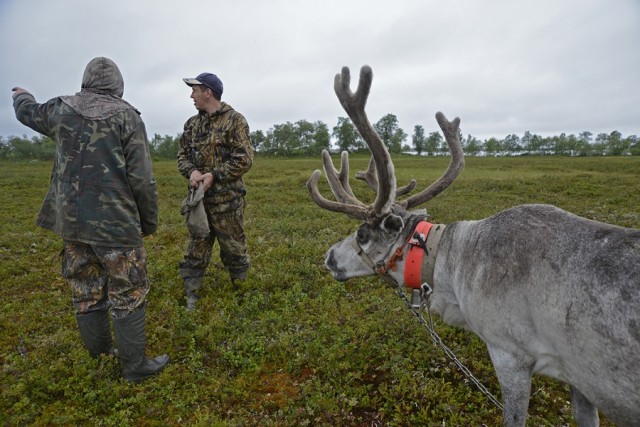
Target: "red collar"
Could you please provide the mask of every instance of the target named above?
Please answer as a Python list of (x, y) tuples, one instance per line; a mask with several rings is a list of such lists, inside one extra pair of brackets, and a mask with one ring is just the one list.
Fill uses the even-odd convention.
[(421, 278), (421, 274), (424, 254), (427, 253), (426, 242), (429, 234), (434, 224), (424, 221), (418, 223), (410, 241), (404, 268), (404, 278), (405, 286), (411, 288), (418, 289), (422, 283)]

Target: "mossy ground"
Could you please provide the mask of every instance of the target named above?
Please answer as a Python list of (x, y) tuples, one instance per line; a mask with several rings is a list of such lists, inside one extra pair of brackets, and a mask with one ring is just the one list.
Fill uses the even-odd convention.
[[(323, 256), (328, 247), (356, 229), (358, 223), (345, 216), (321, 210), (311, 200), (304, 185), (313, 170), (321, 167), (321, 159), (276, 159), (257, 157), (253, 168), (246, 177), (247, 191), (246, 226), (252, 265), (248, 280), (238, 289), (233, 287), (216, 256), (207, 275), (197, 311), (186, 312), (177, 268), (188, 236), (179, 211), (186, 185), (171, 161), (153, 162), (160, 195), (160, 226), (156, 235), (145, 240), (152, 288), (149, 297), (147, 336), (149, 354), (168, 353), (173, 360), (162, 374), (135, 386), (120, 379), (118, 361), (107, 356), (95, 361), (85, 352), (78, 335), (68, 287), (59, 273), (61, 240), (33, 223), (48, 186), (50, 163), (0, 163), (0, 363), (0, 425), (159, 425), (246, 426), (363, 425), (500, 426), (501, 414), (432, 343), (429, 336), (388, 286), (373, 276), (338, 284), (323, 267)], [(432, 221), (446, 223), (463, 219), (479, 219), (519, 203), (551, 203), (585, 217), (629, 227), (640, 228), (640, 158), (467, 158), (465, 171), (449, 189), (426, 205)], [(572, 426), (568, 388), (555, 380), (538, 377), (533, 382), (529, 425)], [(448, 327), (438, 320), (435, 327), (444, 341), (494, 395), (500, 397), (500, 390), (484, 344), (470, 332)], [(419, 187), (426, 186), (444, 171), (449, 158), (395, 158), (399, 186), (416, 177)], [(366, 169), (368, 158), (355, 155), (351, 161), (352, 172)], [(351, 183), (361, 199), (373, 199), (363, 182)], [(328, 188), (323, 181), (320, 188), (328, 195)]]

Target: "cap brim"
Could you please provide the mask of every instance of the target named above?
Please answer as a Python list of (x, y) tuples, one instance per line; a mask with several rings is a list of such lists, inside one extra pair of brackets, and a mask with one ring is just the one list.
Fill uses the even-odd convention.
[(183, 78), (183, 81), (188, 85), (202, 85), (203, 83), (194, 78)]

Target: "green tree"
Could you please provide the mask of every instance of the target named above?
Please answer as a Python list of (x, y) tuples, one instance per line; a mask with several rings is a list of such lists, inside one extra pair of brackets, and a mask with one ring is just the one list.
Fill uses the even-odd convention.
[(299, 147), (298, 136), (294, 125), (290, 121), (283, 124), (277, 124), (268, 131), (267, 145), (267, 152), (270, 154), (285, 156), (289, 155)]
[[(449, 152), (449, 146), (445, 138), (443, 137), (441, 138), (440, 139), (440, 144), (438, 147), (437, 151), (443, 155)], [(462, 145), (462, 139), (460, 139), (460, 134), (459, 136), (459, 139), (461, 142)]]
[(3, 136), (0, 136), (0, 159), (7, 159), (10, 152), (9, 144), (8, 143)]
[(426, 141), (425, 150), (428, 154), (428, 155), (433, 156), (437, 151), (443, 141), (442, 135), (438, 132), (431, 132), (428, 137)]
[(578, 135), (577, 140), (575, 144), (575, 150), (574, 155), (581, 156), (591, 156), (593, 153), (593, 148), (591, 144), (592, 137), (592, 133), (587, 131), (583, 131)]
[(396, 116), (392, 114), (387, 114), (380, 119), (373, 127), (378, 134), (391, 153), (401, 153), (402, 145), (408, 136), (399, 126), (398, 120)]
[(488, 154), (486, 155), (496, 156), (500, 153), (501, 149), (501, 143), (497, 138), (493, 137), (490, 138), (484, 142), (484, 151)]
[(261, 151), (262, 148), (266, 140), (266, 136), (262, 130), (257, 130), (250, 133), (250, 137), (252, 142), (252, 145), (255, 151)]
[(169, 135), (161, 136), (158, 134), (154, 134), (154, 137), (150, 141), (150, 150), (153, 156), (168, 159), (175, 159), (178, 151), (181, 134), (177, 134), (175, 138)]
[(544, 154), (544, 139), (539, 135), (535, 134), (533, 135), (532, 135), (529, 143), (531, 154), (537, 154), (539, 155)]
[(569, 134), (567, 137), (567, 145), (569, 150), (569, 154), (572, 156), (578, 155), (578, 153), (580, 146), (580, 141), (578, 137), (577, 137), (573, 134)]
[(313, 123), (306, 120), (299, 120), (294, 124), (290, 122), (276, 125), (268, 131), (266, 136), (261, 132), (252, 134), (252, 139), (255, 138), (254, 142), (261, 152), (269, 154), (286, 156), (295, 155), (317, 155), (324, 149), (329, 149), (331, 141), (327, 125), (321, 121), (317, 121)]
[(533, 154), (532, 151), (532, 145), (531, 147), (532, 137), (530, 131), (526, 131), (520, 140), (520, 143), (523, 150), (528, 154)]
[(338, 117), (337, 125), (333, 127), (332, 137), (336, 139), (338, 147), (340, 151), (350, 151), (359, 150), (364, 148), (364, 143), (357, 130), (351, 121), (348, 117)]
[(511, 134), (506, 136), (502, 143), (502, 151), (506, 153), (511, 154), (517, 153), (521, 151), (520, 139), (516, 134)]
[(623, 139), (621, 133), (617, 131), (612, 131), (608, 138), (607, 155), (618, 156), (623, 155), (627, 153), (628, 149), (627, 141)]
[(568, 149), (567, 138), (565, 133), (561, 133), (559, 136), (555, 136), (551, 137), (552, 145), (552, 151), (554, 155), (568, 155)]
[(55, 142), (49, 138), (41, 135), (37, 136), (33, 136), (30, 140), (26, 135), (22, 137), (11, 136), (7, 142), (7, 157), (14, 160), (38, 159), (39, 160), (49, 160), (53, 158), (55, 153)]
[(331, 143), (331, 137), (329, 133), (328, 125), (321, 121), (316, 121), (314, 124), (314, 144), (310, 148), (309, 155), (315, 155), (320, 154), (324, 149), (329, 150)]
[(153, 156), (157, 155), (156, 150), (162, 139), (161, 135), (155, 133), (153, 137), (149, 141), (149, 148), (152, 155)]
[(426, 145), (426, 141), (425, 132), (423, 126), (419, 125), (414, 125), (414, 131), (412, 137), (412, 141), (414, 150), (416, 151), (418, 155), (421, 155), (424, 150), (425, 152)]
[(630, 155), (640, 155), (640, 138), (639, 138), (635, 135), (631, 135), (626, 138), (626, 139), (628, 143)]
[(468, 136), (465, 143), (464, 150), (465, 154), (472, 156), (476, 155), (481, 151), (482, 147), (481, 148), (481, 143), (477, 138), (470, 135), (468, 135)]
[(579, 140), (574, 134), (566, 135), (565, 133), (561, 133), (559, 136), (555, 136), (551, 138), (553, 141), (553, 151), (555, 155), (570, 156), (576, 155), (578, 153), (580, 144), (579, 145)]
[(294, 130), (296, 137), (294, 141), (289, 141), (290, 147), (289, 154), (309, 154), (311, 151), (311, 147), (315, 146), (315, 131), (314, 124), (306, 120), (299, 120), (294, 125)]
[(24, 134), (23, 138), (13, 136), (9, 138), (9, 142), (10, 152), (9, 158), (14, 160), (35, 159), (36, 157), (34, 146), (30, 140)]
[(601, 133), (596, 136), (595, 141), (593, 145), (593, 151), (595, 154), (602, 155), (606, 155), (607, 153), (609, 136), (605, 133)]
[(579, 141), (588, 143), (590, 144), (591, 143), (593, 134), (591, 132), (587, 131), (584, 131), (580, 133), (578, 137)]

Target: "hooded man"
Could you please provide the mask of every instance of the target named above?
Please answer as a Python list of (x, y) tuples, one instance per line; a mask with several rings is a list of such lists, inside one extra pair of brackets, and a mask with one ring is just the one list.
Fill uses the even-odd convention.
[(23, 124), (56, 141), (56, 152), (49, 189), (37, 218), (36, 224), (57, 234), (63, 239), (62, 274), (71, 286), (77, 322), (84, 345), (92, 356), (116, 353), (112, 346), (109, 309), (111, 313), (123, 378), (136, 382), (162, 370), (169, 360), (167, 354), (149, 359), (145, 354), (145, 299), (150, 287), (146, 272), (146, 254), (142, 237), (156, 232), (158, 215), (156, 183), (153, 174), (145, 126), (138, 111), (123, 99), (124, 81), (121, 72), (113, 61), (102, 56), (90, 61), (84, 72), (80, 93), (72, 96), (59, 96), (40, 105), (28, 91), (18, 87), (13, 88), (13, 103), (17, 119)]

